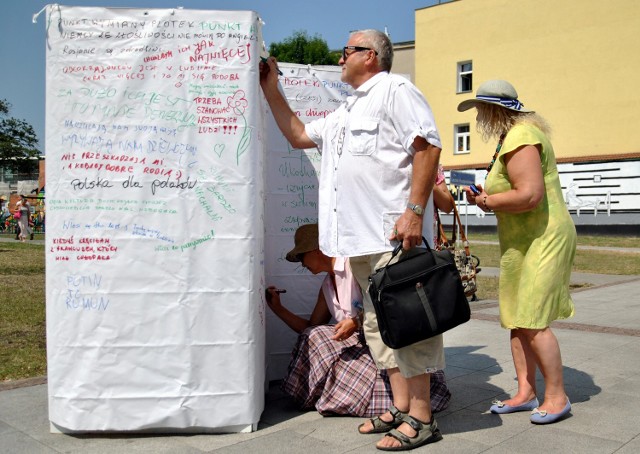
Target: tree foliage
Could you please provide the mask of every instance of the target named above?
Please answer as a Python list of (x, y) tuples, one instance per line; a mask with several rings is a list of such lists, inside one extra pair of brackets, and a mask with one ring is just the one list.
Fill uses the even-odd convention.
[(291, 37), (286, 38), (281, 42), (270, 43), (269, 49), (270, 55), (274, 56), (278, 61), (301, 64), (320, 65), (337, 65), (340, 57), (340, 52), (334, 51), (330, 51), (327, 43), (318, 35), (311, 37), (304, 31), (295, 31)]
[(30, 173), (37, 169), (37, 160), (33, 159), (40, 156), (40, 152), (37, 148), (38, 140), (34, 130), (30, 124), (23, 120), (19, 120), (9, 116), (11, 105), (6, 99), (0, 99), (0, 168), (8, 169), (15, 173)]

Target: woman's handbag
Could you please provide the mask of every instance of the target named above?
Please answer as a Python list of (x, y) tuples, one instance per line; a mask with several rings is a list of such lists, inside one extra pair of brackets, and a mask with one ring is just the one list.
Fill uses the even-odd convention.
[(14, 211), (13, 218), (17, 220), (21, 218), (21, 211), (19, 210), (18, 209), (15, 213)]
[(448, 250), (438, 251), (431, 249), (423, 237), (426, 248), (417, 247), (403, 253), (397, 262), (389, 264), (402, 248), (401, 244), (396, 247), (391, 258), (385, 267), (379, 269), (369, 277), (369, 293), (373, 302), (382, 339), (387, 346), (396, 349), (433, 337), (470, 320), (470, 309), (453, 256)]
[[(454, 256), (456, 266), (460, 274), (465, 295), (475, 301), (475, 294), (477, 291), (477, 274), (480, 270), (479, 266), (480, 262), (479, 258), (470, 253), (469, 243), (462, 227), (458, 211), (454, 200), (453, 209), (453, 222), (451, 240), (447, 238), (437, 210), (436, 211), (438, 231), (438, 238), (435, 246), (437, 250), (449, 250)], [(460, 243), (457, 242), (457, 235), (459, 230)]]

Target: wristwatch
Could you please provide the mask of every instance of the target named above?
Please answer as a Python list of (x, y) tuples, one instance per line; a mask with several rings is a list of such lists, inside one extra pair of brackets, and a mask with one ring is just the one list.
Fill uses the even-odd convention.
[(411, 209), (416, 215), (421, 216), (424, 214), (424, 208), (421, 206), (417, 204), (412, 204), (410, 201), (407, 205), (407, 208)]

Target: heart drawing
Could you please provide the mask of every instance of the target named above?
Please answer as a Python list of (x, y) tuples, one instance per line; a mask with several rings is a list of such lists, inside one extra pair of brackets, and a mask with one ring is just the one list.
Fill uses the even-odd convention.
[(219, 157), (221, 157), (225, 147), (225, 144), (217, 144), (215, 145), (213, 150), (215, 154)]

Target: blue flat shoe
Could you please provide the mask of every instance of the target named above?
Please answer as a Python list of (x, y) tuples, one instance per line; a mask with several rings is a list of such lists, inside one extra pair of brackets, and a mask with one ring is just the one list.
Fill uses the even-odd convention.
[(543, 410), (536, 408), (531, 412), (530, 421), (534, 424), (548, 424), (553, 423), (565, 417), (571, 410), (571, 405), (569, 399), (567, 399), (567, 403), (561, 412), (552, 414), (547, 412)]
[(531, 411), (537, 408), (539, 404), (537, 397), (536, 397), (530, 401), (525, 403), (518, 406), (512, 406), (508, 405), (501, 401), (496, 400), (491, 403), (493, 404), (490, 408), (491, 413), (498, 414), (505, 414), (524, 411)]

